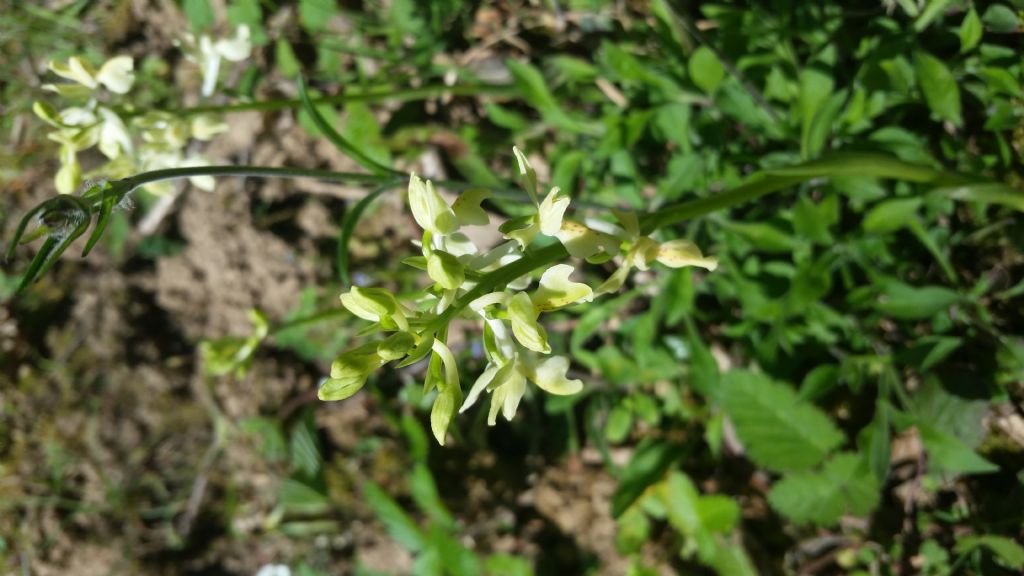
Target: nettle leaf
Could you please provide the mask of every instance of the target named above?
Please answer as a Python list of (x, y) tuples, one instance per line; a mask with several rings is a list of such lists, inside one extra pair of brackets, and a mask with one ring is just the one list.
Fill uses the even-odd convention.
[(969, 536), (958, 538), (954, 550), (959, 554), (967, 554), (979, 548), (986, 548), (993, 552), (1002, 564), (1010, 568), (1019, 570), (1024, 567), (1024, 547), (1007, 537), (994, 535), (985, 535), (981, 536)]
[(888, 233), (901, 229), (917, 216), (917, 212), (923, 202), (920, 198), (897, 198), (883, 201), (875, 205), (866, 215), (862, 224), (865, 231), (872, 233)]
[(929, 54), (917, 51), (914, 55), (914, 66), (925, 101), (934, 114), (941, 119), (950, 121), (958, 126), (962, 124), (961, 105), (959, 90), (956, 80), (949, 68), (939, 59)]
[(716, 91), (725, 76), (725, 70), (718, 58), (711, 49), (706, 46), (701, 46), (691, 56), (688, 63), (688, 70), (695, 85), (706, 93), (712, 93)]
[(940, 312), (947, 309), (959, 301), (961, 297), (956, 291), (940, 286), (927, 286), (915, 287), (896, 281), (891, 281), (886, 284), (881, 294), (881, 299), (875, 306), (878, 311), (898, 319), (909, 320), (916, 320), (929, 318)]
[(748, 456), (758, 465), (770, 470), (779, 472), (810, 469), (823, 461), (829, 453), (843, 443), (844, 437), (825, 413), (813, 405), (801, 401), (793, 389), (764, 375), (746, 371), (732, 371), (722, 376), (720, 401), (746, 448)]
[(660, 441), (652, 441), (640, 444), (631, 460), (623, 469), (619, 479), (619, 486), (612, 499), (612, 511), (613, 517), (619, 517), (646, 492), (649, 487), (660, 481), (667, 471), (682, 455), (680, 447), (676, 445)]
[(971, 8), (963, 20), (959, 29), (959, 35), (961, 46), (961, 53), (967, 52), (974, 48), (980, 41), (983, 33), (981, 19), (975, 10)]
[(974, 474), (994, 472), (998, 470), (997, 466), (979, 455), (958, 438), (940, 429), (929, 423), (918, 420), (916, 424), (920, 437), (928, 455), (929, 470), (942, 473), (963, 474)]
[(372, 483), (367, 483), (363, 489), (365, 501), (371, 508), (385, 527), (389, 535), (406, 549), (414, 552), (422, 550), (425, 546), (425, 537), (416, 522), (405, 513), (402, 509), (382, 488)]
[(880, 487), (872, 474), (862, 464), (857, 454), (845, 453), (834, 456), (820, 472), (798, 472), (790, 474), (774, 485), (768, 497), (769, 503), (779, 512), (794, 522), (800, 524), (812, 523), (821, 526), (834, 525), (844, 513), (864, 517), (878, 504)]

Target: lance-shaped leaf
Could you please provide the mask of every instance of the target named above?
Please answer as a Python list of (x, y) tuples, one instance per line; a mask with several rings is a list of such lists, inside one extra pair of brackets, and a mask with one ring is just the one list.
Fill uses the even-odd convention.
[[(47, 239), (34, 257), (19, 285), (18, 292), (22, 291), (47, 272), (56, 262), (68, 247), (89, 228), (91, 217), (91, 208), (86, 202), (77, 197), (66, 195), (61, 195), (45, 202), (42, 207), (43, 221), (49, 232)], [(9, 253), (27, 225), (26, 219), (38, 212), (34, 210), (28, 214), (19, 227)]]
[(376, 174), (398, 174), (396, 171), (378, 162), (350, 142), (335, 129), (323, 116), (311, 100), (308, 93), (304, 79), (300, 77), (297, 82), (299, 95), (303, 107), (319, 130), (342, 152), (346, 154), (365, 168)]
[(104, 184), (97, 185), (102, 188), (100, 207), (97, 217), (96, 224), (82, 252), (82, 257), (87, 256), (100, 239), (108, 224), (112, 212), (118, 201), (118, 195), (113, 192), (109, 184)]

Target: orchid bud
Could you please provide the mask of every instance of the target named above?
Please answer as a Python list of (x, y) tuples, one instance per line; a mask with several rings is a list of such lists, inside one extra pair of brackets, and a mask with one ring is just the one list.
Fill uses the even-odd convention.
[(407, 332), (395, 332), (377, 345), (377, 354), (381, 357), (383, 361), (388, 362), (405, 357), (415, 345), (415, 337), (411, 334)]
[(456, 257), (442, 250), (433, 250), (427, 258), (427, 271), (430, 278), (447, 290), (454, 290), (460, 287), (465, 279), (465, 267)]
[(355, 315), (366, 320), (377, 322), (397, 313), (399, 306), (394, 296), (387, 290), (380, 288), (366, 288), (353, 286), (349, 293), (341, 294), (340, 298), (343, 306)]
[(322, 384), (318, 391), (318, 396), (321, 400), (328, 401), (342, 400), (350, 397), (359, 391), (364, 385), (370, 374), (384, 363), (377, 352), (377, 343), (369, 343), (343, 353), (331, 366), (331, 377)]
[(410, 208), (414, 218), (421, 228), (426, 231), (443, 236), (455, 231), (458, 226), (455, 214), (436, 190), (430, 181), (425, 182), (415, 175), (411, 175), (408, 191)]

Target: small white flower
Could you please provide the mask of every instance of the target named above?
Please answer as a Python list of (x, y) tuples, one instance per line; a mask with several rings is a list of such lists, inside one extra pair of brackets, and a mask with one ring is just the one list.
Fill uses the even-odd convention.
[(270, 564), (260, 567), (255, 576), (291, 576), (291, 570), (287, 565), (275, 564)]

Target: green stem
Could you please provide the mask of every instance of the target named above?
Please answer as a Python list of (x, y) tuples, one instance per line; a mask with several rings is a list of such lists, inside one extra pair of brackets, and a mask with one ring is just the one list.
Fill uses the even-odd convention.
[[(445, 95), (461, 96), (486, 95), (501, 97), (512, 97), (519, 93), (514, 86), (479, 84), (448, 85), (430, 85), (417, 87), (376, 89), (359, 92), (350, 91), (337, 95), (312, 98), (313, 105), (326, 104), (344, 104), (358, 102), (377, 102), (382, 101), (407, 102)], [(249, 111), (270, 111), (299, 108), (301, 103), (300, 99), (275, 99), (267, 100), (216, 105), (207, 105), (183, 108), (169, 112), (177, 116), (190, 116), (211, 113), (225, 113)], [(123, 114), (129, 117), (141, 113), (127, 111)]]
[(271, 327), (268, 332), (268, 336), (273, 335), (291, 329), (311, 324), (317, 323), (321, 321), (343, 316), (350, 315), (349, 311), (342, 307), (336, 307), (327, 309), (304, 316), (291, 319)]
[(125, 188), (126, 193), (144, 185), (161, 181), (203, 176), (221, 177), (226, 176), (272, 178), (308, 178), (336, 182), (343, 182), (361, 184), (379, 184), (394, 180), (394, 176), (358, 173), (338, 172), (328, 170), (282, 167), (233, 166), (200, 166), (196, 167), (181, 167), (150, 171), (117, 181), (111, 182), (112, 186)]

